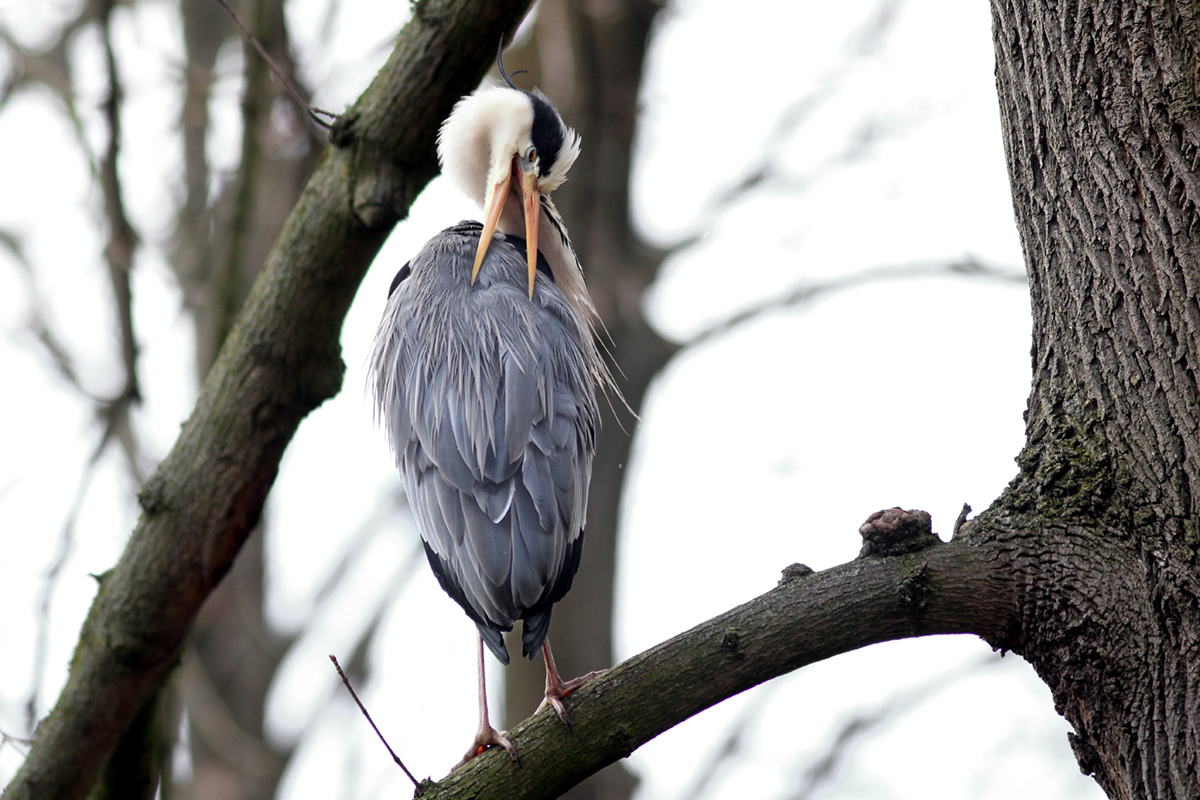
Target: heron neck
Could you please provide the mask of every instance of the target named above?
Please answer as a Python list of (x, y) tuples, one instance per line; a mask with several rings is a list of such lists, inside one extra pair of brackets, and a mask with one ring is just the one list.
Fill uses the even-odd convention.
[(590, 329), (597, 316), (585, 283), (581, 265), (571, 244), (564, 222), (547, 195), (542, 197), (539, 225), (538, 248), (549, 264), (556, 284), (563, 293), (581, 321)]
[[(550, 265), (555, 284), (563, 293), (581, 321), (586, 321), (589, 327), (597, 315), (589, 296), (578, 259), (571, 245), (564, 223), (547, 195), (543, 197), (538, 228), (538, 250)], [(497, 231), (524, 239), (526, 231), (523, 205), (518, 194), (510, 191), (497, 224)]]
[(526, 234), (524, 214), (519, 192), (510, 191), (507, 196), (497, 224), (497, 230), (504, 234), (525, 238)]

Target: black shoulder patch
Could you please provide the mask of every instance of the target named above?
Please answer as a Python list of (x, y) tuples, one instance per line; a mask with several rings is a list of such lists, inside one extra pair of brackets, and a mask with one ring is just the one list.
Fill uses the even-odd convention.
[[(548, 261), (539, 249), (537, 252), (536, 271), (543, 273), (554, 284), (554, 277)], [(506, 234), (504, 238), (524, 257), (527, 246), (527, 239), (510, 234)]]
[(556, 162), (564, 142), (564, 124), (556, 110), (540, 92), (524, 92), (530, 98), (534, 113), (534, 117), (531, 133), (531, 140), (538, 153), (540, 176), (547, 175), (552, 165)]
[(401, 282), (407, 278), (411, 273), (410, 262), (403, 265), (391, 282), (388, 293), (389, 299)]

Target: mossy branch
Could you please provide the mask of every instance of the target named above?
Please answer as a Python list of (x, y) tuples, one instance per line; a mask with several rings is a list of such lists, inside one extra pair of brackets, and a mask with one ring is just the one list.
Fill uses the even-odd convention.
[(1015, 618), (1014, 588), (997, 573), (998, 548), (955, 543), (937, 544), (904, 555), (863, 557), (817, 574), (800, 564), (787, 568), (777, 588), (634, 657), (593, 679), (566, 699), (573, 727), (569, 729), (552, 713), (539, 713), (508, 732), (521, 757), (519, 767), (502, 750), (492, 749), (439, 781), (424, 781), (419, 790), (420, 800), (501, 800), (550, 800), (605, 766), (627, 756), (644, 743), (700, 711), (756, 685), (812, 663), (874, 643), (931, 634), (976, 633), (996, 647), (1004, 647)]

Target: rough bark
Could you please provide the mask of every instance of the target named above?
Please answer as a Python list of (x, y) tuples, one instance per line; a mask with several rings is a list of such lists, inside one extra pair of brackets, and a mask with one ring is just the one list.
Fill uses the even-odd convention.
[(67, 683), (52, 713), (41, 722), (26, 761), (5, 791), (5, 798), (82, 798), (88, 792), (123, 732), (163, 681), (200, 606), (226, 572), (256, 522), (286, 446), (302, 417), (339, 389), (343, 370), (337, 342), (341, 323), (363, 274), (395, 221), (436, 171), (434, 135), (456, 99), (476, 86), (502, 33), (513, 29), (527, 8), (527, 3), (431, 2), (418, 4), (385, 68), (335, 129), (331, 148), (306, 188), (203, 385), (198, 403), (175, 445), (140, 495), (143, 514), (118, 565), (104, 577), (79, 639)]
[(993, 0), (997, 79), (1014, 204), (1030, 277), (1034, 325), (1033, 382), (1020, 475), (970, 539), (984, 543), (1019, 530), (1020, 550), (1010, 567), (1021, 584), (1022, 625), (1014, 647), (1032, 663), (1054, 692), (1056, 706), (1077, 729), (1072, 741), (1081, 766), (1114, 798), (1194, 798), (1200, 795), (1200, 576), (1197, 557), (1200, 537), (1200, 265), (1197, 260), (1200, 139), (1197, 62), (1198, 4), (1104, 0), (1065, 2)]

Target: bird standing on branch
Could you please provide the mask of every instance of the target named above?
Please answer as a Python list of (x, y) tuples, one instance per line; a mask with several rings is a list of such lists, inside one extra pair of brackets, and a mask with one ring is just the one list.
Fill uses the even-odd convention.
[(440, 232), (395, 276), (371, 355), (371, 376), (378, 413), (383, 419), (430, 564), (442, 588), (461, 605), (478, 630), (480, 727), (464, 762), (491, 745), (503, 746), (516, 760), (515, 747), (489, 722), (484, 681), (483, 644), (505, 665), (510, 661), (502, 634), (523, 619), (522, 650), (529, 659), (540, 649), (546, 664), (545, 701), (567, 722), (563, 698), (590, 676), (565, 683), (558, 675), (547, 638), (553, 604), (567, 594), (580, 560), (598, 413), (594, 384), (612, 385), (593, 338), (594, 309), (564, 224), (550, 198), (579, 154), (580, 141), (542, 93), (516, 88), (497, 54), (503, 86), (484, 88), (460, 101), (442, 126), (437, 150), (444, 175), (482, 207), (484, 223), (464, 222)]

